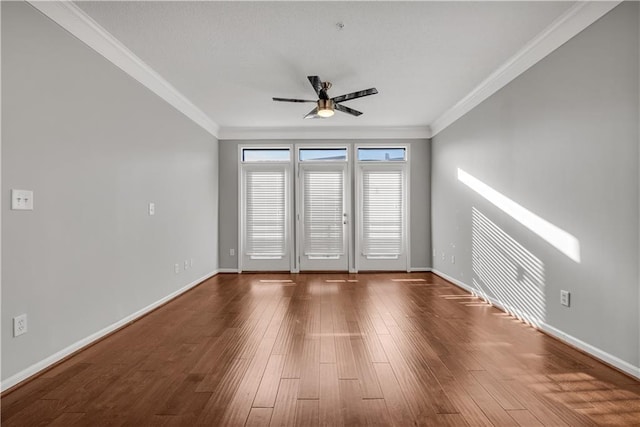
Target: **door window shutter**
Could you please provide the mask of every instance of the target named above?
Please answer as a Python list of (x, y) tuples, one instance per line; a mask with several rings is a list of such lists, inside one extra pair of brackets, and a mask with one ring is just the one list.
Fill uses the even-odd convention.
[(254, 259), (281, 259), (286, 253), (286, 170), (282, 169), (260, 170), (246, 169), (245, 174), (246, 191), (245, 218), (245, 228), (246, 232), (245, 253)]
[(402, 254), (404, 246), (404, 228), (403, 224), (404, 214), (404, 170), (380, 170), (364, 168), (362, 172), (362, 242), (361, 246), (362, 254), (371, 258), (379, 257), (384, 258), (396, 258)]
[(312, 170), (302, 169), (302, 176), (304, 188), (303, 212), (304, 224), (304, 255), (310, 257), (336, 257), (344, 254), (343, 216), (344, 210), (343, 190), (344, 186), (343, 180), (344, 176), (342, 170)]

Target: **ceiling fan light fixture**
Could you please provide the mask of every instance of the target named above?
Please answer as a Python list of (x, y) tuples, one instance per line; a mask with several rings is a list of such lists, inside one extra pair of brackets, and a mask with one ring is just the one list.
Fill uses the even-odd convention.
[(318, 97), (318, 100), (299, 99), (272, 97), (273, 101), (300, 103), (316, 103), (316, 107), (303, 117), (304, 119), (325, 118), (332, 117), (336, 110), (357, 117), (363, 113), (340, 104), (343, 102), (379, 93), (376, 88), (371, 88), (342, 95), (335, 97), (329, 98), (328, 91), (332, 86), (330, 82), (324, 82), (317, 76), (309, 76), (307, 77)]
[(334, 103), (332, 100), (328, 99), (329, 100), (320, 99), (318, 102), (317, 115), (321, 117), (326, 118), (330, 117), (334, 115)]

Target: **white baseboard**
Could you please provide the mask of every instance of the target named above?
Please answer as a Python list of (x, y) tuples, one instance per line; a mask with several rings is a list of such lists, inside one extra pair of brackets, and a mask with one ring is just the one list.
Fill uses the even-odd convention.
[(478, 296), (478, 297), (508, 313), (513, 315), (522, 320), (536, 327), (540, 327), (544, 323), (539, 319), (534, 319), (528, 314), (514, 307), (496, 299), (469, 285), (443, 273), (433, 269), (432, 272), (453, 283), (457, 286), (462, 288), (472, 294)]
[(220, 273), (238, 273), (238, 269), (236, 268), (219, 268), (218, 271)]
[(0, 391), (4, 391), (35, 375), (75, 352), (89, 345), (112, 332), (134, 321), (158, 307), (173, 299), (194, 287), (204, 281), (218, 274), (219, 270), (214, 271), (190, 283), (153, 303), (90, 335), (82, 339), (46, 358), (34, 364), (1, 382), (0, 387)]
[(476, 295), (485, 299), (492, 304), (508, 312), (511, 312), (533, 323), (536, 327), (548, 334), (566, 343), (587, 353), (595, 358), (608, 364), (636, 378), (640, 379), (640, 367), (625, 361), (609, 353), (560, 330), (544, 322), (538, 322), (530, 321), (526, 316), (511, 308), (507, 307), (499, 301), (495, 299), (482, 294), (476, 289), (433, 268), (432, 272), (437, 275), (474, 295)]
[(593, 346), (570, 335), (552, 326), (545, 323), (540, 326), (540, 329), (562, 341), (563, 341), (583, 351), (588, 353), (598, 359), (607, 363), (636, 378), (640, 379), (640, 367), (631, 364), (598, 348)]
[(432, 270), (432, 268), (428, 267), (410, 267), (409, 270), (409, 272), (431, 272)]
[(475, 295), (477, 295), (477, 290), (476, 290), (470, 286), (465, 283), (458, 280), (434, 268), (433, 269), (432, 267), (431, 272), (452, 283)]

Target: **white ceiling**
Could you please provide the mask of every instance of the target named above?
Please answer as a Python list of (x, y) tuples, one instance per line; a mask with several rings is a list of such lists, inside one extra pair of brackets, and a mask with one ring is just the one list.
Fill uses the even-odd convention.
[[(574, 2), (310, 2), (195, 2), (85, 1), (76, 3), (80, 8), (170, 83), (221, 127), (240, 128), (266, 127), (303, 128), (322, 126), (377, 127), (427, 126), (455, 104), (572, 6)], [(333, 83), (330, 97), (375, 86), (380, 94), (344, 103), (365, 113), (358, 118), (339, 113), (328, 120), (303, 120), (303, 116), (313, 108), (313, 104), (275, 103), (271, 96), (315, 99), (315, 93), (307, 80), (306, 75), (316, 75)], [(345, 23), (343, 30), (336, 27), (337, 22)]]

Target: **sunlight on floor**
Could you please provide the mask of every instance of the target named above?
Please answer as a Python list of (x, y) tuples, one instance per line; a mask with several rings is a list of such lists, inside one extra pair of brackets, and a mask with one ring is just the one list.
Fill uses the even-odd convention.
[[(531, 386), (535, 390), (543, 393), (549, 397), (589, 416), (601, 424), (607, 425), (637, 425), (640, 418), (640, 396), (632, 391), (637, 389), (637, 385), (629, 385), (629, 390), (606, 381), (596, 378), (584, 372), (568, 372), (567, 373), (540, 375), (532, 376)], [(623, 424), (619, 423), (623, 420)]]
[(313, 283), (308, 285), (308, 293), (315, 296), (322, 295), (332, 295), (340, 293), (340, 286), (335, 283), (323, 284)]

